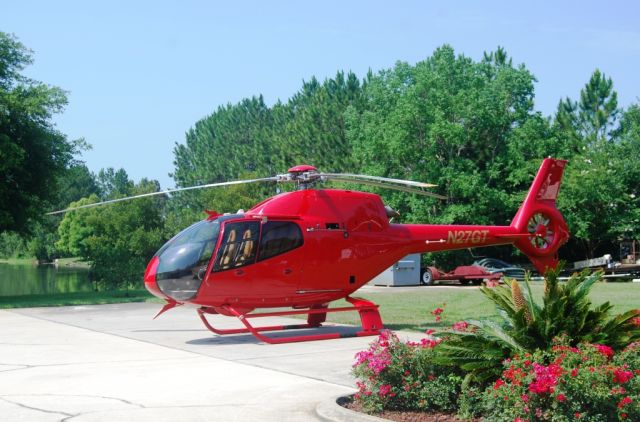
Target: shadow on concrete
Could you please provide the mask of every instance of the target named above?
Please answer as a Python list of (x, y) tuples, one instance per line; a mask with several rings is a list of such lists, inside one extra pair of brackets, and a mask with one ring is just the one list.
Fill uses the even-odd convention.
[[(333, 333), (339, 334), (341, 338), (356, 337), (356, 333), (362, 329), (360, 327), (344, 326), (322, 326), (322, 327), (310, 329), (302, 329), (275, 331), (261, 331), (262, 334), (274, 339), (322, 334)], [(250, 343), (259, 344), (267, 344), (250, 334), (217, 335), (211, 332), (211, 337), (190, 340), (185, 343), (193, 345), (214, 344), (246, 344)], [(375, 336), (370, 337), (375, 338)]]
[(141, 333), (150, 332), (207, 332), (207, 330), (205, 329), (151, 329), (147, 330), (131, 330), (131, 332)]

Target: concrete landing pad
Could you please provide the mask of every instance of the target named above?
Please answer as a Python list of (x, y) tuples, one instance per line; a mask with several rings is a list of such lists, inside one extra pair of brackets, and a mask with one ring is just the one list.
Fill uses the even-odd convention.
[[(182, 307), (171, 310), (157, 319), (151, 320), (160, 307), (156, 304), (125, 304), (21, 309), (0, 311), (0, 413), (2, 421), (112, 421), (116, 420), (157, 421), (289, 421), (320, 420), (315, 410), (318, 403), (354, 391), (354, 381), (349, 372), (355, 353), (366, 348), (373, 337), (354, 338), (274, 345), (261, 343), (251, 335), (216, 336), (205, 329), (193, 308)], [(216, 315), (209, 319), (216, 325), (223, 328), (239, 327), (239, 321)], [(264, 324), (295, 324), (301, 321), (285, 318), (265, 318)], [(327, 331), (353, 332), (355, 327), (334, 326), (320, 329)], [(420, 338), (420, 334), (402, 334), (403, 338)]]

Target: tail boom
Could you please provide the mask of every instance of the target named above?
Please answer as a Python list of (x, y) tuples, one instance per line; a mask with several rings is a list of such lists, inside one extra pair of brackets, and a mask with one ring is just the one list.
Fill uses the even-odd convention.
[(509, 244), (513, 244), (527, 256), (541, 274), (557, 266), (557, 251), (569, 238), (568, 229), (563, 217), (555, 205), (566, 161), (548, 158), (543, 161), (524, 201), (509, 226), (442, 225), (392, 225), (392, 229), (407, 240), (407, 253), (421, 253)]

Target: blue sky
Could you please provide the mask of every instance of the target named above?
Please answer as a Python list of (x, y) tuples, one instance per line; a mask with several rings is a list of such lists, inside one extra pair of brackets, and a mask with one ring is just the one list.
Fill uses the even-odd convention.
[(535, 107), (546, 115), (553, 113), (560, 97), (576, 97), (596, 67), (612, 78), (622, 107), (640, 101), (640, 5), (633, 1), (544, 1), (538, 2), (490, 1), (399, 1), (393, 2), (371, 1), (237, 1), (233, 2), (197, 1), (4, 1), (0, 9), (0, 31), (13, 33), (34, 52), (35, 63), (26, 70), (26, 75), (69, 91), (69, 106), (55, 120), (59, 129), (71, 138), (84, 137), (94, 148), (82, 156), (92, 172), (104, 167), (124, 167), (134, 180), (147, 177), (159, 180), (163, 188), (175, 185), (168, 175), (173, 169), (173, 146), (195, 122), (222, 105), (262, 93), (269, 104), (287, 99), (314, 75), (320, 79), (333, 76), (337, 70), (350, 70), (363, 77), (369, 68), (375, 71), (391, 67), (398, 60), (414, 63), (427, 57), (439, 46), (447, 42), (459, 53), (479, 60), (484, 52), (503, 45), (516, 63), (524, 63), (537, 78)]

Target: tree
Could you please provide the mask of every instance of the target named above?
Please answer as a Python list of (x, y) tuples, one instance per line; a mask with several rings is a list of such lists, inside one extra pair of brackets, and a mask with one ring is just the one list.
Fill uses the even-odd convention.
[(309, 163), (324, 171), (342, 172), (351, 170), (357, 166), (352, 156), (352, 146), (346, 136), (345, 111), (350, 108), (360, 110), (362, 103), (362, 90), (360, 82), (354, 73), (337, 72), (336, 76), (321, 83), (315, 78), (303, 83), (302, 89), (288, 101), (284, 111), (287, 117), (279, 126), (275, 120), (273, 130), (273, 143), (278, 154), (273, 158), (278, 169), (286, 169), (295, 164)]
[(639, 123), (637, 106), (632, 106), (624, 114), (617, 108), (617, 94), (613, 89), (613, 81), (596, 70), (580, 93), (580, 101), (573, 101), (568, 98), (560, 102), (554, 121), (555, 136), (571, 147), (571, 157), (559, 199), (559, 206), (565, 215), (572, 237), (565, 249), (570, 258), (592, 257), (607, 253), (612, 253), (618, 249), (618, 241), (624, 237), (636, 238), (640, 235), (637, 193), (640, 161), (640, 152), (637, 127)]
[[(554, 154), (561, 149), (550, 133), (548, 122), (533, 111), (534, 77), (523, 65), (515, 67), (502, 48), (494, 53), (487, 53), (482, 61), (476, 62), (462, 55), (456, 56), (452, 47), (442, 46), (429, 57), (413, 66), (399, 61), (393, 69), (382, 71), (367, 78), (364, 96), (366, 102), (361, 113), (351, 110), (347, 117), (347, 133), (362, 171), (370, 174), (435, 183), (438, 187), (435, 192), (448, 196), (446, 201), (380, 191), (386, 201), (400, 212), (405, 222), (500, 224), (508, 223), (513, 216), (532, 180), (541, 157)], [(455, 264), (451, 254), (438, 255), (447, 267)]]
[(620, 124), (619, 141), (617, 152), (619, 166), (617, 170), (619, 175), (623, 178), (621, 196), (624, 201), (624, 209), (613, 228), (617, 234), (618, 238), (640, 239), (640, 186), (638, 182), (640, 178), (640, 104), (633, 104), (623, 113)]
[(616, 129), (615, 124), (620, 113), (617, 101), (617, 92), (613, 90), (613, 81), (596, 69), (588, 82), (581, 91), (579, 103), (568, 98), (560, 101), (556, 115), (556, 120), (558, 127), (574, 140), (577, 138), (581, 141), (579, 147), (585, 147), (600, 142), (611, 141)]
[[(261, 96), (245, 99), (237, 104), (220, 107), (209, 116), (197, 122), (187, 133), (185, 142), (174, 147), (175, 169), (173, 176), (178, 186), (188, 186), (253, 177), (271, 176), (284, 171), (295, 164), (310, 163), (325, 171), (353, 171), (352, 147), (347, 138), (344, 115), (347, 108), (359, 109), (362, 99), (362, 90), (359, 79), (352, 73), (338, 72), (334, 79), (328, 79), (321, 83), (315, 78), (303, 83), (301, 90), (285, 103), (279, 102), (269, 109)], [(172, 206), (182, 217), (172, 220), (171, 226), (199, 217), (203, 209), (215, 208), (238, 201), (234, 210), (255, 203), (274, 193), (273, 187), (266, 185), (256, 185), (251, 187), (218, 190), (214, 193), (194, 191), (177, 195), (177, 204)]]
[(611, 145), (606, 148), (588, 151), (582, 154), (574, 156), (567, 170), (558, 204), (565, 216), (572, 238), (566, 249), (575, 250), (570, 256), (578, 259), (585, 256), (592, 258), (597, 255), (613, 252), (612, 248), (621, 233), (616, 229), (628, 216), (628, 188), (627, 181), (628, 166), (624, 165), (625, 158), (620, 156), (620, 146)]
[(56, 208), (61, 209), (66, 208), (70, 203), (91, 195), (99, 193), (99, 189), (94, 175), (89, 170), (84, 163), (78, 162), (69, 166), (59, 179), (59, 197)]
[[(93, 277), (103, 283), (108, 288), (115, 288), (128, 285), (141, 279), (146, 265), (155, 252), (165, 242), (164, 229), (164, 204), (166, 199), (163, 195), (149, 198), (139, 199), (98, 207), (74, 211), (66, 214), (58, 229), (59, 239), (57, 246), (60, 250), (72, 255), (79, 256), (91, 263)], [(122, 195), (131, 195), (159, 191), (159, 182), (143, 179)], [(94, 195), (83, 199), (71, 205), (81, 205), (98, 201), (98, 197)]]
[(27, 245), (23, 237), (18, 234), (14, 232), (0, 232), (0, 258), (4, 259), (13, 258), (20, 258), (24, 257), (28, 254), (28, 250)]
[(56, 198), (58, 176), (63, 172), (76, 150), (76, 144), (67, 140), (65, 136), (56, 130), (51, 120), (53, 114), (61, 112), (67, 101), (65, 94), (60, 88), (50, 86), (24, 77), (21, 72), (26, 66), (32, 63), (32, 53), (13, 36), (0, 32), (0, 181), (0, 231), (9, 230), (20, 232), (28, 232), (30, 228), (29, 221), (41, 219), (42, 211)]
[(134, 184), (129, 178), (125, 170), (121, 168), (117, 171), (110, 167), (106, 169), (101, 169), (98, 174), (96, 182), (97, 186), (97, 190), (102, 200), (112, 199), (118, 196), (123, 196), (128, 194), (132, 189)]

